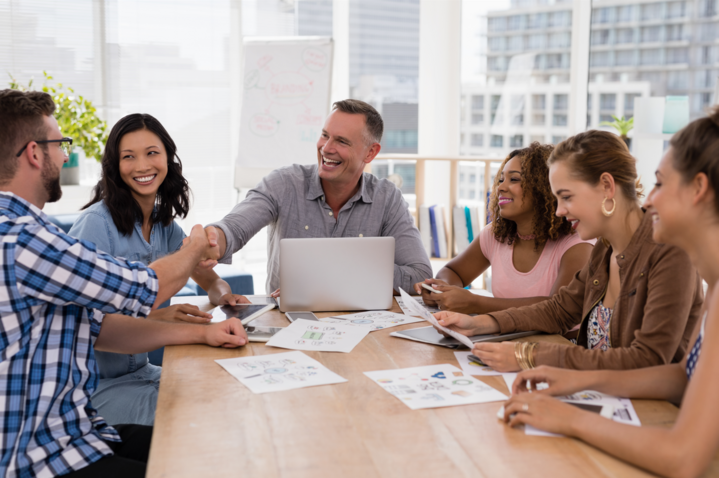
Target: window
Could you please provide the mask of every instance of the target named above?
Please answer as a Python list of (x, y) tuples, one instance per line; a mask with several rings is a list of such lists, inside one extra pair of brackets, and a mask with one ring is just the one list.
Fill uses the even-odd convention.
[(641, 30), (641, 42), (659, 42), (663, 39), (661, 38), (662, 30), (662, 26), (651, 26), (649, 27), (643, 27)]
[(552, 136), (552, 144), (556, 144), (555, 145), (565, 140), (568, 137), (561, 135), (556, 135)]
[(537, 126), (544, 126), (546, 122), (545, 114), (538, 114), (534, 113), (532, 117), (532, 125)]
[(615, 41), (617, 44), (634, 43), (634, 28), (621, 28), (616, 30), (615, 37)]
[(511, 149), (512, 148), (522, 148), (523, 146), (523, 135), (519, 134), (520, 135), (516, 135), (510, 136), (509, 141)]
[(469, 178), (469, 182), (473, 184), (474, 183), (476, 183), (476, 174), (472, 173), (474, 174), (470, 174)]
[(666, 41), (680, 41), (684, 39), (683, 32), (683, 27), (682, 23), (677, 25), (670, 25), (666, 27)]
[(473, 95), (472, 98), (472, 109), (475, 110), (483, 110), (484, 108), (484, 96), (482, 95)]
[(532, 108), (535, 110), (541, 110), (541, 111), (545, 110), (546, 104), (546, 96), (543, 94), (536, 94), (532, 95)]
[(634, 109), (634, 102), (635, 98), (639, 97), (642, 95), (638, 93), (627, 93), (624, 97), (624, 110), (627, 111), (633, 111)]
[(658, 65), (662, 63), (662, 49), (648, 49), (646, 50), (641, 50), (640, 61), (642, 65)]
[(686, 6), (686, 1), (671, 1), (666, 3), (666, 18), (679, 18), (685, 16)]
[(635, 65), (635, 50), (620, 50), (615, 53), (615, 64), (618, 66), (631, 66)]
[(554, 110), (568, 110), (568, 94), (554, 94), (553, 97), (553, 106)]
[(527, 39), (525, 47), (528, 50), (537, 50), (545, 48), (546, 44), (546, 35), (542, 34), (534, 34), (526, 37)]
[(617, 7), (617, 22), (619, 23), (630, 22), (634, 20), (635, 9), (635, 5), (627, 5), (625, 6), (621, 6)]
[(553, 117), (553, 125), (556, 126), (567, 126), (567, 121), (568, 119), (566, 114), (554, 114)]
[(609, 66), (610, 58), (610, 52), (604, 51), (600, 51), (596, 52), (592, 52), (590, 55), (590, 65), (593, 67), (604, 67)]
[(471, 145), (474, 147), (480, 147), (484, 146), (484, 135), (480, 133), (475, 133), (471, 135)]
[(688, 48), (668, 48), (666, 51), (666, 64), (688, 63), (689, 59)]
[(491, 138), (491, 147), (496, 148), (502, 148), (503, 146), (503, 136), (499, 135), (492, 135)]
[(667, 73), (667, 88), (671, 90), (686, 90), (689, 86), (689, 75), (687, 71), (671, 71)]
[(482, 125), (484, 122), (484, 114), (480, 113), (473, 113), (472, 115), (472, 119), (471, 121), (472, 125)]
[(514, 36), (508, 37), (507, 46), (507, 51), (518, 51), (523, 49), (523, 37), (520, 35), (516, 35)]
[(641, 20), (657, 20), (662, 18), (662, 12), (663, 2), (657, 2), (653, 3), (645, 4), (641, 5)]
[(605, 45), (609, 43), (610, 35), (610, 30), (596, 30), (591, 32), (591, 45)]
[(616, 104), (616, 94), (600, 94), (600, 110), (615, 110)]
[(592, 15), (592, 23), (600, 24), (605, 23), (609, 23), (611, 20), (613, 9), (612, 7), (605, 7), (603, 8), (598, 8), (593, 10)]
[(520, 126), (524, 125), (524, 115), (522, 114), (517, 114), (519, 115), (514, 115), (512, 116), (511, 125), (516, 126)]

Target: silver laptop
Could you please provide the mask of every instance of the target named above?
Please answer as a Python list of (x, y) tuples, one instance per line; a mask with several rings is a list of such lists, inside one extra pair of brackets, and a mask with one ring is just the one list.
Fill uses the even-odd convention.
[(280, 240), (280, 311), (341, 311), (390, 309), (392, 305), (395, 241), (394, 237), (285, 239)]

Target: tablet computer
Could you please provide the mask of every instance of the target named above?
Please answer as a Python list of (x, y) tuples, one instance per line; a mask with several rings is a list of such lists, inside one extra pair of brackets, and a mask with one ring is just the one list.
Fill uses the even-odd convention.
[[(407, 330), (394, 332), (390, 334), (392, 336), (445, 347), (455, 349), (464, 345), (453, 338), (444, 336), (431, 326)], [(535, 331), (525, 331), (505, 334), (479, 335), (469, 337), (470, 341), (474, 343), (483, 342), (498, 342), (510, 340), (531, 335), (536, 335), (542, 333)]]
[(210, 322), (220, 322), (232, 317), (240, 319), (243, 325), (247, 324), (264, 313), (274, 308), (275, 306), (271, 304), (239, 304), (234, 306), (228, 305), (216, 307), (212, 312), (213, 318)]

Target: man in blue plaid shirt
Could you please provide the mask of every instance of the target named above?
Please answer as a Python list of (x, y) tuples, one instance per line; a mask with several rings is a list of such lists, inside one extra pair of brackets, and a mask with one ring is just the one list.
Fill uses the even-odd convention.
[(44, 477), (61, 475), (71, 477), (144, 477), (152, 428), (136, 425), (108, 426), (92, 406), (90, 397), (98, 385), (99, 376), (93, 349), (125, 353), (142, 353), (168, 344), (197, 343), (229, 347), (245, 345), (247, 338), (239, 320), (233, 319), (214, 325), (176, 324), (139, 319), (180, 290), (197, 264), (212, 266), (218, 256), (216, 231), (195, 226), (182, 250), (146, 266), (98, 252), (94, 244), (69, 237), (49, 222), (41, 210), (45, 203), (60, 199), (59, 171), (67, 157), (69, 138), (63, 138), (53, 114), (56, 105), (46, 93), (0, 90), (0, 299), (0, 475), (12, 477)]

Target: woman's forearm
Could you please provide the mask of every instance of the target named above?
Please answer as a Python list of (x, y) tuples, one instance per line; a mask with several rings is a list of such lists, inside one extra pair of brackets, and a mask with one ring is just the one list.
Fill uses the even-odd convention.
[(548, 299), (547, 297), (511, 298), (513, 299), (503, 298), (487, 297), (477, 295), (475, 300), (476, 306), (476, 310), (472, 310), (471, 313), (482, 314), (486, 314), (497, 311), (505, 310), (511, 308), (532, 305)]
[(653, 367), (622, 371), (614, 370), (584, 371), (588, 380), (587, 388), (615, 396), (639, 399), (650, 399), (665, 400), (675, 403), (680, 403), (687, 384), (686, 374), (681, 364), (669, 364)]
[(447, 282), (447, 284), (460, 287), (466, 287), (462, 280), (460, 276), (449, 267), (445, 266), (438, 272), (436, 278)]

